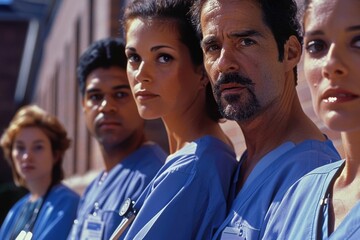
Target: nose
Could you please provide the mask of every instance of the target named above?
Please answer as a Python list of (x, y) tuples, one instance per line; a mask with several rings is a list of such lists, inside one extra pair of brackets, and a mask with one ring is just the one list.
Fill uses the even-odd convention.
[(135, 80), (138, 82), (143, 83), (148, 82), (146, 83), (151, 82), (150, 71), (149, 73), (149, 68), (145, 62), (146, 61), (142, 61), (137, 70), (136, 71), (135, 76)]
[(344, 76), (348, 73), (348, 71), (345, 65), (342, 60), (341, 55), (341, 49), (338, 48), (335, 44), (331, 44), (325, 59), (324, 64), (322, 70), (322, 74), (325, 78), (330, 79), (338, 78)]
[(215, 64), (216, 64), (216, 68), (219, 73), (233, 72), (239, 70), (239, 68), (238, 61), (234, 55), (233, 51), (232, 50), (224, 47), (221, 50), (221, 51), (220, 55)]
[(104, 97), (104, 98), (101, 102), (99, 109), (102, 112), (116, 112), (117, 106), (116, 108), (116, 103), (110, 98), (112, 97)]
[(27, 151), (23, 153), (21, 159), (23, 161), (28, 160), (30, 157), (30, 153)]

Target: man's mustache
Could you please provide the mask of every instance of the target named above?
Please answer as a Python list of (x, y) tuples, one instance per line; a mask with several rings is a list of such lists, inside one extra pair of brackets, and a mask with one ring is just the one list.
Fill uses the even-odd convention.
[(221, 76), (216, 82), (214, 85), (214, 92), (217, 93), (220, 91), (220, 88), (222, 84), (235, 83), (239, 84), (245, 87), (249, 88), (255, 85), (252, 80), (237, 73), (229, 73), (221, 75)]

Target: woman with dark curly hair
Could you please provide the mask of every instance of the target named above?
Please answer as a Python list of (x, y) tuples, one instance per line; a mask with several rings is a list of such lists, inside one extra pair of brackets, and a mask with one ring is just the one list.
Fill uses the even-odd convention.
[(210, 239), (212, 233), (220, 224), (225, 217), (228, 206), (228, 198), (231, 193), (232, 176), (237, 165), (236, 157), (232, 143), (219, 124), (222, 119), (212, 93), (211, 85), (203, 67), (203, 57), (200, 44), (188, 13), (194, 1), (174, 0), (139, 0), (131, 2), (126, 9), (123, 20), (126, 38), (127, 73), (131, 89), (140, 114), (144, 119), (156, 119), (161, 118), (165, 126), (168, 137), (170, 155), (161, 169), (136, 202), (134, 207), (138, 212), (124, 239)]

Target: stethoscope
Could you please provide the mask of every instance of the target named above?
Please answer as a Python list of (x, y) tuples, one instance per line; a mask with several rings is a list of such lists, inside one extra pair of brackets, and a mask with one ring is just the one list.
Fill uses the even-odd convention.
[(137, 213), (137, 211), (134, 205), (136, 204), (135, 201), (134, 201), (129, 198), (125, 200), (120, 209), (119, 214), (123, 219), (120, 223), (119, 225), (113, 233), (110, 238), (110, 240), (114, 240), (119, 239), (119, 238), (125, 231), (133, 221), (134, 220)]

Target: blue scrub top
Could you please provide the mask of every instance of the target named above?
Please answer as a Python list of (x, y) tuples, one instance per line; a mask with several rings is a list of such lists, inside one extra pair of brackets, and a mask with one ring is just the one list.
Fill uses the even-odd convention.
[(108, 240), (119, 224), (122, 218), (120, 217), (119, 212), (122, 203), (128, 198), (137, 199), (148, 184), (152, 179), (163, 164), (167, 155), (158, 144), (148, 142), (124, 159), (111, 170), (103, 181), (101, 180), (103, 173), (100, 174), (86, 189), (81, 199), (77, 213), (77, 218), (73, 225), (72, 232), (67, 239), (81, 239), (84, 223), (90, 215), (95, 214), (101, 217), (101, 221), (105, 224), (102, 239)]
[[(55, 240), (62, 240), (66, 239), (76, 216), (76, 211), (78, 206), (79, 198), (78, 194), (77, 194), (67, 187), (61, 184), (52, 187), (42, 206), (32, 231), (33, 235), (32, 239), (41, 240), (46, 240), (50, 239)], [(27, 194), (14, 205), (10, 210), (4, 221), (0, 231), (0, 239), (9, 239), (20, 215), (23, 207), (29, 199), (30, 194)]]
[[(226, 219), (212, 239), (260, 239), (267, 224), (269, 218), (289, 187), (302, 176), (317, 167), (335, 161), (340, 160), (340, 156), (330, 140), (323, 141), (311, 140), (307, 140), (297, 144), (290, 142), (286, 142), (281, 145), (264, 156), (255, 167), (251, 173), (233, 202), (231, 209)], [(246, 152), (245, 152), (242, 159), (246, 159)]]
[(135, 209), (141, 208), (127, 233), (125, 239), (169, 239), (173, 240), (198, 239), (210, 239), (213, 232), (220, 224), (225, 217), (228, 207), (228, 198), (230, 190), (232, 186), (232, 177), (238, 163), (234, 152), (228, 145), (216, 138), (209, 136), (205, 136), (188, 144), (175, 153), (169, 156), (166, 163), (158, 173), (154, 179), (145, 190), (139, 200), (135, 205)]
[(291, 187), (284, 197), (275, 213), (270, 219), (264, 234), (264, 239), (316, 239), (331, 239), (336, 240), (340, 239), (355, 240), (360, 239), (360, 201), (353, 207), (334, 232), (329, 237), (327, 228), (328, 216), (328, 205), (326, 199), (327, 195), (327, 191), (343, 167), (345, 161), (339, 161), (316, 169), (303, 177)]

